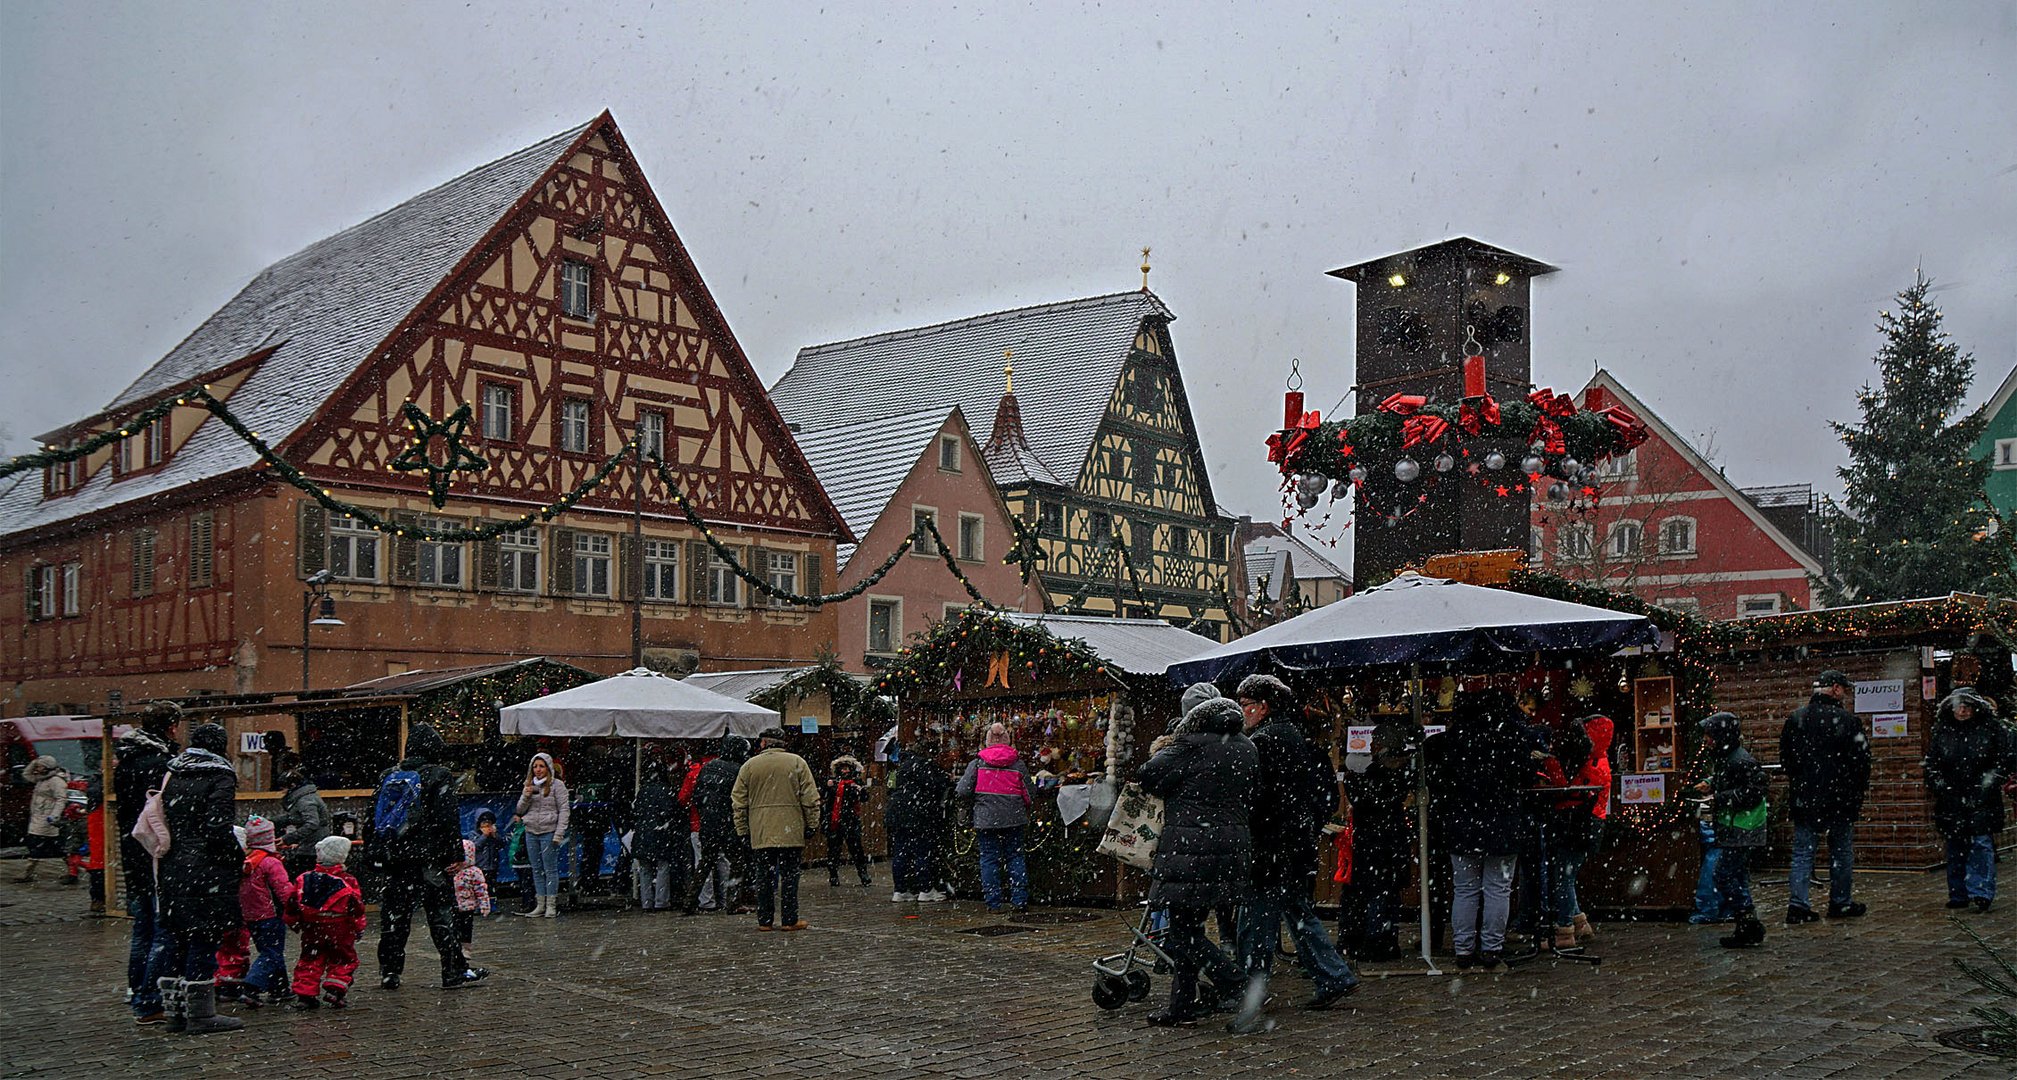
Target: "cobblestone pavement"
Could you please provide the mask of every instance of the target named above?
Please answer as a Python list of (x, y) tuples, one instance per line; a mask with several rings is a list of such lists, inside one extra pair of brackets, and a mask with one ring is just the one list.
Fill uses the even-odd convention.
[[(1643, 1077), (1647, 1076), (1918, 1077), (2011, 1076), (2011, 1064), (1944, 1048), (1933, 1036), (1972, 1023), (1966, 1009), (1988, 999), (1954, 972), (1950, 959), (1970, 952), (1946, 916), (1941, 885), (1930, 875), (1860, 875), (1859, 891), (1873, 909), (1862, 921), (1772, 929), (1764, 949), (1731, 954), (1715, 946), (1718, 930), (1667, 923), (1603, 924), (1600, 967), (1527, 965), (1501, 977), (1379, 978), (1328, 1014), (1294, 1007), (1310, 990), (1299, 976), (1278, 979), (1273, 1032), (1238, 1038), (1211, 1024), (1171, 1031), (1144, 1027), (1149, 1002), (1104, 1014), (1089, 1001), (1089, 959), (1125, 940), (1122, 913), (993, 938), (956, 931), (999, 922), (974, 904), (894, 905), (881, 888), (831, 887), (808, 873), (803, 893), (810, 932), (757, 934), (749, 917), (582, 913), (548, 921), (506, 917), (479, 926), (475, 953), (494, 973), (487, 986), (446, 995), (420, 980), (395, 993), (380, 992), (368, 958), (348, 1010), (253, 1012), (243, 1033), (194, 1038), (133, 1026), (119, 1000), (125, 953), (124, 921), (86, 917), (75, 889), (0, 884), (0, 1076), (182, 1075), (436, 1077), (451, 1075), (771, 1077), (1126, 1077), (1330, 1075)], [(2017, 902), (1974, 920), (1994, 942), (2017, 948)], [(431, 950), (419, 932), (412, 971), (431, 972)]]

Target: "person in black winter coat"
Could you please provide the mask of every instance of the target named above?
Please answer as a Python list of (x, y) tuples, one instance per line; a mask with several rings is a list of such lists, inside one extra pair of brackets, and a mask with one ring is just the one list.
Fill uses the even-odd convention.
[[(717, 909), (726, 912), (733, 907), (746, 911), (751, 879), (751, 854), (746, 842), (741, 839), (734, 827), (732, 792), (738, 772), (751, 754), (747, 738), (726, 734), (719, 742), (716, 757), (703, 766), (696, 780), (691, 802), (699, 815), (700, 853), (696, 871), (689, 882), (683, 914), (697, 914), (700, 891), (707, 880), (713, 878)], [(719, 863), (725, 857), (731, 864), (730, 876), (740, 881), (741, 904), (730, 902), (728, 882), (719, 876)]]
[(1793, 925), (1818, 920), (1809, 900), (1817, 846), (1825, 837), (1830, 855), (1829, 917), (1855, 917), (1865, 914), (1866, 906), (1852, 899), (1854, 827), (1870, 783), (1871, 751), (1861, 721), (1844, 706), (1853, 696), (1853, 683), (1841, 671), (1827, 670), (1817, 676), (1809, 703), (1791, 713), (1782, 730), (1779, 757), (1789, 785), (1790, 816), (1794, 826), (1786, 923)]
[(240, 925), (239, 891), (243, 853), (233, 832), (237, 774), (224, 755), (228, 745), (223, 727), (205, 723), (191, 732), (189, 747), (170, 761), (160, 800), (172, 843), (158, 864), (155, 880), (158, 918), (156, 948), (164, 951), (159, 985), (171, 1030), (185, 1029), (193, 1034), (236, 1030), (243, 1022), (215, 1015), (217, 952), (224, 935)]
[(1149, 1023), (1164, 1026), (1191, 1022), (1211, 1012), (1217, 1003), (1200, 1001), (1200, 972), (1208, 970), (1220, 998), (1236, 990), (1243, 982), (1241, 969), (1205, 937), (1205, 917), (1216, 906), (1237, 900), (1248, 878), (1253, 854), (1248, 807), (1254, 796), (1259, 773), (1257, 749), (1241, 734), (1238, 707), (1221, 698), (1198, 706), (1186, 719), (1190, 731), (1180, 735), (1142, 766), (1137, 777), (1143, 791), (1165, 800), (1163, 828), (1153, 858), (1150, 903), (1169, 907), (1169, 928), (1165, 944), (1174, 964), (1169, 1006), (1149, 1017)]
[(822, 791), (820, 826), (826, 844), (829, 886), (838, 886), (843, 846), (850, 848), (861, 886), (871, 885), (868, 857), (863, 846), (861, 810), (870, 796), (860, 760), (845, 754), (832, 761), (830, 775)]
[[(1297, 721), (1301, 711), (1287, 685), (1269, 675), (1255, 675), (1243, 680), (1235, 694), (1246, 732), (1256, 747), (1258, 769), (1252, 813), (1252, 891), (1239, 921), (1241, 961), (1251, 976), (1267, 979), (1279, 944), (1281, 925), (1285, 920), (1296, 943), (1297, 958), (1317, 988), (1309, 1008), (1325, 1008), (1357, 988), (1357, 977), (1337, 950), (1311, 904), (1323, 825), (1337, 807), (1337, 787), (1333, 765), (1304, 735)], [(1249, 995), (1250, 1006), (1236, 1023), (1243, 1029), (1257, 1020), (1258, 995)]]
[(129, 1003), (138, 1024), (162, 1023), (166, 1018), (157, 980), (162, 976), (155, 947), (157, 921), (153, 860), (131, 833), (150, 791), (160, 787), (173, 753), (172, 722), (150, 720), (118, 737), (114, 744), (116, 762), (112, 783), (115, 796), (115, 824), (121, 870), (131, 928), (128, 968)]
[(1393, 959), (1400, 956), (1395, 916), (1416, 841), (1416, 830), (1407, 802), (1415, 792), (1416, 777), (1411, 750), (1422, 729), (1413, 723), (1389, 721), (1375, 727), (1371, 753), (1364, 762), (1348, 762), (1344, 782), (1351, 809), (1352, 837), (1352, 875), (1341, 900), (1339, 937), (1341, 946), (1348, 943), (1354, 957), (1363, 961)]
[(688, 829), (689, 816), (681, 806), (668, 782), (664, 764), (653, 762), (645, 768), (644, 779), (632, 804), (633, 829), (631, 854), (638, 887), (640, 908), (645, 911), (665, 911), (673, 909), (676, 886), (683, 895), (691, 850)]
[(1696, 785), (1696, 790), (1710, 795), (1709, 803), (1720, 849), (1716, 879), (1724, 910), (1735, 917), (1736, 930), (1719, 941), (1724, 948), (1752, 947), (1762, 943), (1766, 933), (1756, 914), (1748, 880), (1751, 857), (1765, 847), (1769, 808), (1766, 801), (1767, 783), (1763, 770), (1742, 744), (1740, 720), (1729, 712), (1719, 712), (1702, 720), (1703, 747), (1713, 770), (1710, 777)]
[(936, 901), (946, 899), (946, 894), (935, 889), (935, 840), (945, 828), (952, 802), (953, 780), (924, 752), (903, 752), (899, 750), (892, 755), (898, 765), (885, 807), (885, 828), (889, 837), (891, 866), (894, 881), (893, 902), (916, 900)]
[(1968, 686), (1958, 687), (1941, 702), (1923, 766), (1927, 788), (1934, 801), (1934, 824), (1946, 842), (1948, 909), (1961, 909), (1973, 904), (1977, 911), (1987, 912), (1994, 899), (1996, 888), (1995, 833), (2005, 825), (2003, 786), (2017, 768), (2017, 730), (1996, 717), (1993, 703)]
[[(455, 778), (441, 762), (447, 755), (447, 746), (433, 726), (421, 722), (408, 728), (405, 758), (379, 777), (369, 849), (372, 862), (383, 876), (377, 956), (384, 990), (401, 986), (414, 905), (423, 907), (431, 938), (440, 956), (443, 989), (455, 989), (486, 978), (488, 970), (470, 967), (462, 951), (456, 926), (453, 875), (466, 864)], [(410, 788), (412, 797), (399, 828), (390, 828), (382, 816)]]
[(1529, 818), (1525, 789), (1531, 785), (1540, 751), (1534, 747), (1505, 691), (1487, 690), (1458, 708), (1446, 733), (1431, 742), (1437, 753), (1431, 764), (1432, 785), (1443, 844), (1450, 853), (1453, 878), (1452, 927), (1457, 966), (1464, 969), (1481, 962), (1489, 972), (1499, 970), (1518, 852), (1525, 841)]

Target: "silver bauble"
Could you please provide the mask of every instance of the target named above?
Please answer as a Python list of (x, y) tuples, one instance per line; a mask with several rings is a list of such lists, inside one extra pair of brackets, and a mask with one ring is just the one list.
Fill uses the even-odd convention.
[(1412, 482), (1420, 477), (1421, 467), (1413, 458), (1403, 457), (1395, 462), (1393, 469), (1396, 479), (1404, 483)]
[(1508, 461), (1501, 451), (1492, 450), (1485, 457), (1484, 462), (1486, 469), (1495, 471), (1503, 469)]
[(1521, 465), (1522, 471), (1530, 475), (1542, 472), (1545, 468), (1546, 463), (1540, 456), (1531, 454), (1522, 459)]
[(1450, 472), (1455, 466), (1456, 461), (1453, 456), (1447, 453), (1437, 455), (1432, 465), (1438, 473)]
[(1362, 466), (1354, 466), (1348, 473), (1349, 480), (1355, 485), (1363, 484), (1367, 477), (1367, 470)]
[(1333, 483), (1330, 492), (1331, 499), (1335, 501), (1342, 500), (1352, 491), (1352, 485), (1348, 480), (1340, 479)]
[(1577, 476), (1580, 468), (1580, 463), (1572, 457), (1566, 457), (1558, 463), (1557, 469), (1560, 476), (1571, 479)]
[(1329, 486), (1329, 479), (1316, 473), (1304, 473), (1298, 481), (1299, 492), (1314, 497), (1322, 494)]
[(1295, 498), (1300, 509), (1307, 511), (1313, 509), (1317, 504), (1321, 495), (1317, 493), (1302, 491), (1297, 491)]

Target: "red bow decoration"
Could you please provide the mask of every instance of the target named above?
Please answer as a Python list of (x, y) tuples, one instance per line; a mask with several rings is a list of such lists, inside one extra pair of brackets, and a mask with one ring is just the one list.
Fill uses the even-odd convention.
[(1543, 443), (1546, 453), (1560, 455), (1566, 452), (1565, 435), (1560, 425), (1553, 417), (1543, 414), (1537, 421), (1528, 438), (1529, 443)]
[(1546, 416), (1558, 419), (1568, 418), (1576, 413), (1576, 406), (1572, 398), (1567, 395), (1554, 393), (1552, 388), (1542, 388), (1531, 393), (1527, 399)]
[(1449, 429), (1449, 423), (1441, 417), (1429, 414), (1420, 414), (1408, 418), (1402, 425), (1404, 449), (1420, 444), (1433, 442), (1441, 438)]
[(1413, 414), (1427, 404), (1427, 398), (1423, 395), (1396, 393), (1383, 400), (1378, 410), (1405, 416)]
[(1286, 466), (1321, 424), (1320, 411), (1312, 411), (1304, 414), (1296, 428), (1274, 434), (1268, 438), (1269, 455), (1268, 461)]
[(1623, 449), (1628, 451), (1646, 442), (1650, 434), (1644, 422), (1628, 410), (1618, 405), (1612, 405), (1600, 410), (1599, 414), (1616, 429), (1619, 441)]
[(1501, 422), (1500, 406), (1490, 395), (1483, 395), (1475, 404), (1469, 399), (1460, 404), (1457, 422), (1467, 435), (1474, 437), (1480, 436), (1486, 426), (1497, 428)]

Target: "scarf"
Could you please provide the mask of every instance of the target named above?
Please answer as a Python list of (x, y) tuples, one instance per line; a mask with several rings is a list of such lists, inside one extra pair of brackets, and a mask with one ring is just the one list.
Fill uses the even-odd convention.
[(842, 778), (836, 780), (833, 799), (829, 815), (829, 826), (836, 828), (840, 825), (843, 808), (847, 801), (849, 789), (855, 785), (856, 781)]

